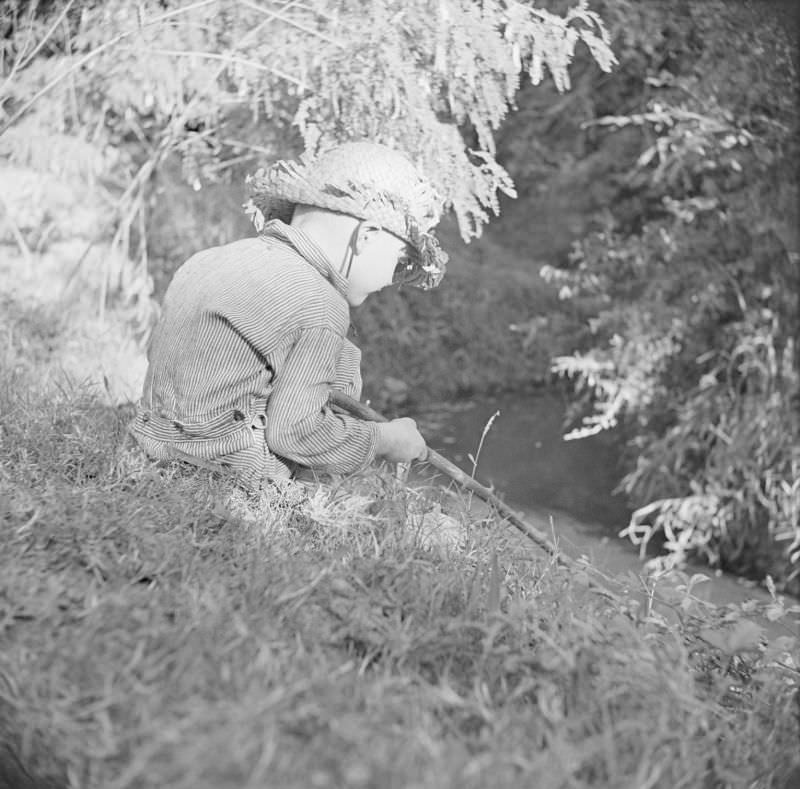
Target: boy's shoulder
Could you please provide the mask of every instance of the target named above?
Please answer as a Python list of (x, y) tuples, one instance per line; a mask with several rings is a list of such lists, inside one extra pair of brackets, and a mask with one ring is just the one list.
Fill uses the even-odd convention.
[(218, 264), (223, 262), (236, 263), (266, 257), (268, 252), (262, 238), (257, 237), (246, 237), (223, 244), (205, 248), (194, 253), (186, 260), (182, 267), (192, 267), (210, 263)]
[(320, 322), (346, 328), (349, 324), (349, 308), (344, 297), (291, 245), (262, 237), (248, 237), (203, 250), (190, 257), (176, 273), (175, 280), (182, 279), (191, 288), (190, 282), (201, 286), (215, 302), (232, 298), (240, 302), (243, 297), (261, 304), (272, 304), (274, 309), (282, 305), (292, 308), (297, 321), (315, 325)]
[(262, 280), (274, 287), (283, 283), (297, 285), (304, 281), (310, 286), (317, 285), (325, 287), (325, 280), (317, 275), (313, 267), (290, 245), (261, 237), (246, 237), (225, 244), (204, 249), (191, 256), (178, 270), (185, 276), (197, 276), (205, 272), (215, 272), (220, 278), (230, 281), (231, 277), (242, 277), (253, 286)]

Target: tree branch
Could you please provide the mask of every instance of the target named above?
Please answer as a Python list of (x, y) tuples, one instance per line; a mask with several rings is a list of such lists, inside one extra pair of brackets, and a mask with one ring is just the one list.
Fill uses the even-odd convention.
[[(344, 44), (320, 32), (306, 26), (295, 20), (282, 16), (280, 12), (268, 11), (250, 0), (240, 0), (241, 4), (251, 9), (268, 15), (268, 17), (278, 19), (303, 31), (311, 35), (319, 38), (340, 48), (344, 48)], [(293, 4), (289, 3), (286, 8)]]
[(150, 49), (144, 50), (151, 53), (177, 57), (196, 57), (213, 60), (222, 61), (229, 63), (235, 63), (263, 71), (269, 72), (280, 78), (290, 82), (302, 88), (306, 88), (298, 79), (274, 67), (266, 66), (255, 61), (231, 55), (194, 50)]
[(24, 61), (18, 67), (22, 69), (28, 65), (57, 28), (68, 12), (74, 1), (75, 0), (68, 0), (68, 1), (64, 8), (56, 20), (46, 34), (29, 55), (25, 56)]
[[(133, 30), (123, 31), (108, 41), (98, 46), (63, 72), (54, 78), (41, 89), (30, 99), (6, 122), (0, 128), (0, 136), (4, 133), (21, 117), (43, 96), (64, 79), (99, 54), (120, 41), (139, 31), (140, 27)], [(199, 0), (191, 5), (162, 14), (150, 20), (141, 23), (141, 27), (147, 27), (192, 10), (218, 2), (218, 0)]]

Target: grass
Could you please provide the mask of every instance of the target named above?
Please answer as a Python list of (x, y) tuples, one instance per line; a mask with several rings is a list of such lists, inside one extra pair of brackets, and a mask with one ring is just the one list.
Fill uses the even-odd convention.
[[(392, 787), (554, 787), (791, 787), (800, 772), (798, 675), (785, 651), (798, 651), (796, 638), (754, 645), (744, 612), (686, 605), (680, 616), (662, 616), (622, 593), (609, 594), (519, 541), (500, 524), (460, 512), (459, 503), (438, 491), (403, 491), (381, 470), (325, 486), (303, 507), (267, 500), (258, 522), (240, 518), (226, 502), (227, 482), (206, 472), (147, 463), (124, 437), (131, 409), (106, 407), (92, 392), (42, 382), (21, 317), (14, 332), (5, 335), (0, 402), (0, 787), (38, 787), (50, 789)], [(462, 521), (467, 545), (458, 551), (424, 544), (417, 530), (421, 508), (433, 509), (433, 498)]]

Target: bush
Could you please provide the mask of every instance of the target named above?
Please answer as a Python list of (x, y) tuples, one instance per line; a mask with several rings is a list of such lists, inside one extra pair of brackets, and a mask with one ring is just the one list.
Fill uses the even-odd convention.
[(26, 8), (17, 0), (3, 5), (2, 119), (0, 151), (14, 163), (45, 172), (53, 170), (101, 186), (116, 205), (105, 226), (135, 257), (144, 254), (140, 236), (146, 230), (148, 187), (154, 173), (174, 152), (181, 155), (184, 178), (197, 190), (224, 177), (232, 166), (302, 146), (311, 153), (334, 142), (366, 138), (405, 149), (420, 164), (455, 215), (465, 241), (480, 234), (501, 193), (514, 194), (511, 179), (495, 158), (494, 133), (510, 108), (523, 72), (537, 85), (548, 71), (560, 91), (569, 87), (568, 66), (580, 42), (604, 71), (615, 62), (601, 18), (582, 0), (558, 15), (526, 3), (510, 2), (477, 5), (468, 0), (442, 0), (433, 7), (425, 0), (409, 3), (316, 0), (274, 8), (243, 1), (142, 0), (134, 7), (126, 0), (95, 0), (77, 5), (65, 0)]
[[(668, 69), (653, 52), (637, 110), (592, 120), (595, 129), (639, 129), (642, 145), (620, 183), (619, 200), (605, 218), (605, 227), (576, 244), (568, 263), (543, 271), (565, 300), (574, 302), (588, 322), (580, 352), (555, 359), (554, 371), (571, 376), (596, 407), (572, 434), (574, 438), (624, 422), (629, 432), (631, 469), (620, 485), (639, 509), (627, 533), (639, 542), (662, 530), (674, 562), (697, 553), (713, 564), (761, 578), (770, 573), (788, 588), (800, 589), (800, 488), (797, 481), (800, 462), (800, 276), (796, 219), (797, 185), (788, 175), (797, 157), (798, 110), (790, 98), (798, 89), (788, 41), (773, 17), (755, 18), (745, 5), (690, 4), (672, 32), (670, 47), (679, 54)], [(781, 69), (763, 71), (760, 58), (766, 50)]]

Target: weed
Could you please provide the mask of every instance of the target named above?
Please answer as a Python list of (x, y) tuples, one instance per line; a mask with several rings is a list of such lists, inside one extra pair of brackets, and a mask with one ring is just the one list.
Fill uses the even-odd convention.
[(462, 523), (464, 547), (444, 550), (418, 539), (412, 516), (434, 508), (432, 492), (403, 490), (382, 470), (312, 488), (305, 504), (264, 506), (257, 518), (241, 519), (230, 506), (228, 482), (204, 470), (149, 463), (124, 438), (128, 411), (110, 408), (81, 387), (45, 388), (34, 375), (4, 370), (0, 412), (0, 785), (78, 789), (305, 787), (570, 787), (783, 786), (799, 763), (798, 676), (789, 656), (797, 641), (754, 643), (748, 630), (715, 641), (713, 634), (747, 619), (748, 613), (686, 607), (687, 616), (671, 620), (587, 583), (587, 574), (567, 572), (493, 523), (491, 530), (438, 495), (437, 505)]

